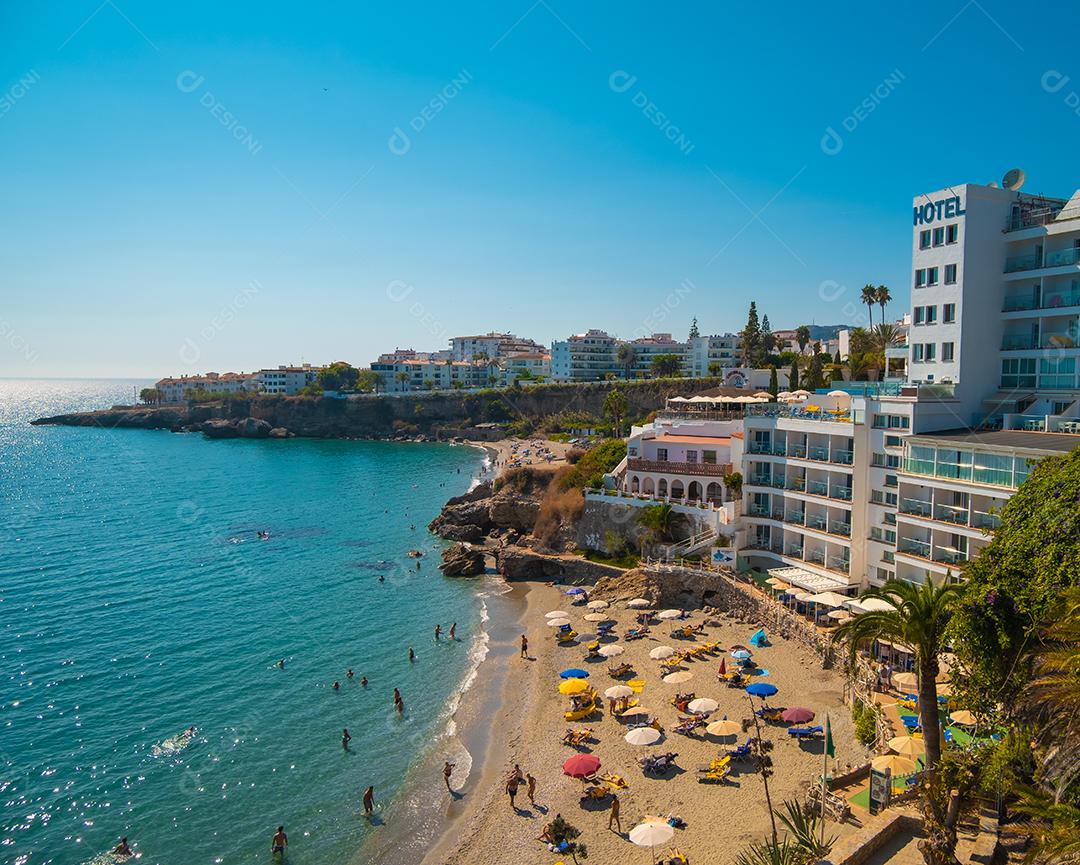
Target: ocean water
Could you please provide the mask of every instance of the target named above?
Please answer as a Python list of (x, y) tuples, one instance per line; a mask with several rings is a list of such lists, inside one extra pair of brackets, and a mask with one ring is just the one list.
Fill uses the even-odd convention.
[[(446, 580), (437, 571), (439, 543), (424, 528), (448, 496), (465, 491), (484, 456), (469, 447), (338, 441), (215, 441), (164, 432), (28, 426), (31, 417), (130, 401), (134, 382), (0, 380), (0, 863), (84, 863), (127, 836), (145, 863), (244, 863), (269, 861), (269, 840), (278, 824), (285, 824), (292, 864), (345, 862), (393, 811), (408, 768), (447, 735), (454, 704), (484, 650), (484, 596), (499, 589), (485, 580)], [(372, 783), (381, 809), (372, 823), (360, 816), (361, 794)], [(457, 621), (459, 642), (433, 642), (433, 625)], [(187, 747), (160, 746), (191, 724), (198, 732)], [(407, 712), (400, 717), (392, 705), (392, 688), (401, 688)], [(419, 571), (407, 553), (412, 547), (424, 551)], [(349, 752), (340, 745), (344, 726), (354, 736)]]

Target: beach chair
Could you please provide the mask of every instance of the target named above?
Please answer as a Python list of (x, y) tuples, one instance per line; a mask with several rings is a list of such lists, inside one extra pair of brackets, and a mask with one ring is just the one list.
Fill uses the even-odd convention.
[(587, 746), (592, 739), (594, 731), (590, 728), (584, 728), (576, 730), (567, 729), (562, 741), (563, 744), (576, 748), (581, 748)]
[(643, 638), (650, 633), (647, 625), (637, 627), (631, 628), (624, 633), (623, 641), (629, 641)]
[(799, 740), (806, 738), (814, 738), (823, 735), (823, 727), (819, 725), (811, 727), (792, 727), (787, 730), (788, 735)]
[(559, 626), (555, 633), (555, 639), (559, 644), (572, 642), (577, 636), (577, 632), (573, 630), (570, 624)]
[(672, 847), (669, 851), (669, 857), (658, 864), (660, 865), (689, 865), (689, 859), (678, 848)]
[(725, 757), (713, 759), (707, 767), (700, 767), (698, 770), (699, 775), (698, 779), (699, 783), (722, 783), (727, 779), (731, 771), (730, 766), (731, 758), (726, 756)]
[(599, 652), (600, 646), (599, 641), (594, 641), (586, 645), (587, 653), (585, 657), (588, 660), (603, 657)]
[(638, 706), (639, 702), (637, 698), (632, 698), (626, 701), (620, 700), (616, 701), (617, 705), (617, 710), (616, 714), (620, 715), (625, 712)]
[(672, 637), (680, 639), (693, 639), (695, 636), (695, 631), (693, 627), (687, 625), (680, 628), (673, 629), (671, 633)]
[(757, 716), (766, 722), (775, 723), (782, 722), (782, 714), (784, 710), (780, 708), (765, 706), (756, 711)]
[(680, 718), (678, 724), (672, 728), (673, 732), (688, 736), (692, 735), (695, 730), (706, 725), (706, 721), (701, 717), (696, 716), (691, 718)]
[(614, 773), (606, 773), (597, 777), (597, 780), (606, 784), (614, 790), (628, 789), (628, 782), (621, 776)]
[(631, 674), (634, 670), (633, 666), (628, 663), (623, 663), (613, 667), (608, 667), (607, 669), (609, 676), (617, 679)]
[(580, 798), (582, 805), (589, 802), (604, 801), (613, 795), (612, 791), (607, 785), (592, 783), (586, 785)]
[(597, 631), (598, 637), (602, 638), (610, 635), (615, 627), (615, 623), (603, 623), (597, 626)]
[(645, 680), (639, 679), (631, 679), (626, 682), (626, 685), (632, 689), (636, 693), (642, 693), (646, 685)]
[(912, 731), (919, 729), (920, 723), (917, 715), (901, 715), (900, 717), (901, 721), (907, 730)]
[(749, 737), (745, 743), (727, 751), (726, 756), (732, 759), (743, 760), (750, 759), (752, 755), (751, 745), (754, 737)]
[(670, 704), (676, 708), (681, 712), (688, 712), (688, 704), (697, 697), (694, 691), (686, 694), (678, 694), (670, 700)]
[(564, 713), (564, 721), (577, 721), (585, 719), (594, 713), (598, 709), (596, 694), (594, 691), (589, 691), (584, 695), (572, 698), (571, 708)]
[(664, 774), (674, 765), (678, 754), (674, 752), (668, 752), (662, 755), (642, 757), (639, 762), (642, 768), (643, 774)]

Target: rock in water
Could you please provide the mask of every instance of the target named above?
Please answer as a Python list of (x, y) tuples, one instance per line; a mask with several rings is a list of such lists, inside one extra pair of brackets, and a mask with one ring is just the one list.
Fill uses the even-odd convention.
[(289, 438), (292, 434), (285, 427), (274, 427), (268, 431), (268, 437), (280, 439)]
[(264, 438), (268, 436), (272, 427), (267, 421), (250, 417), (246, 417), (237, 424), (238, 433), (241, 437), (248, 438)]
[(443, 552), (440, 570), (447, 576), (474, 576), (484, 573), (485, 569), (484, 552), (465, 543), (455, 543)]
[(198, 427), (203, 434), (210, 438), (234, 438), (239, 436), (239, 432), (233, 422), (225, 419), (211, 419), (201, 423)]

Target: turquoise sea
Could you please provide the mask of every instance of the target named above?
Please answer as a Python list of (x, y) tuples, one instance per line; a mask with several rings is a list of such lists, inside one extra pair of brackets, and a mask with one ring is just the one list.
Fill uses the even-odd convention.
[[(489, 582), (445, 580), (437, 571), (439, 543), (425, 529), (446, 498), (466, 490), (485, 456), (469, 447), (340, 441), (210, 441), (191, 433), (28, 426), (30, 417), (130, 402), (134, 381), (0, 380), (0, 861), (7, 863), (85, 863), (127, 835), (145, 863), (268, 863), (271, 834), (284, 823), (293, 865), (349, 861), (375, 826), (358, 815), (363, 790), (372, 783), (381, 809), (374, 823), (391, 818), (407, 769), (444, 738), (462, 685), (485, 652), (484, 596), (499, 590)], [(198, 729), (190, 745), (179, 750), (158, 746), (192, 724)], [(459, 642), (433, 642), (433, 625), (457, 621)], [(408, 711), (400, 718), (392, 705), (392, 688), (400, 687)], [(340, 743), (344, 726), (354, 736), (349, 752)], [(420, 570), (406, 552), (421, 549)]]

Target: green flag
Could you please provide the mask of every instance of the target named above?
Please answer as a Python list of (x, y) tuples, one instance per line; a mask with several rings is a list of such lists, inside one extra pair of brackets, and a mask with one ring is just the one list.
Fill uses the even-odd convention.
[(835, 758), (835, 749), (831, 731), (831, 727), (828, 714), (826, 717), (825, 734), (825, 752), (828, 757)]

